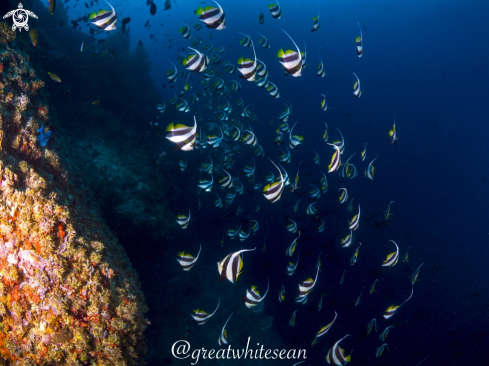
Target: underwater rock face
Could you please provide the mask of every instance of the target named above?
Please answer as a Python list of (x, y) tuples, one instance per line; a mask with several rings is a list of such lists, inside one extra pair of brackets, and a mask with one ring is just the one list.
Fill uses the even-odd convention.
[[(87, 194), (70, 183), (69, 173), (63, 167), (62, 161), (51, 147), (62, 142), (60, 138), (57, 142), (55, 127), (59, 128), (56, 117), (47, 104), (43, 81), (36, 77), (36, 72), (29, 64), (29, 57), (16, 49), (14, 41), (6, 48), (0, 44), (0, 292), (0, 364), (47, 365), (143, 365), (145, 350), (143, 332), (148, 323), (144, 316), (147, 309), (138, 278), (130, 263), (126, 253), (104, 223), (96, 206), (86, 204)], [(45, 148), (39, 145), (37, 130), (44, 124), (45, 132), (54, 131)]]
[(13, 41), (16, 37), (16, 32), (12, 30), (10, 26), (5, 22), (0, 22), (0, 44), (7, 44)]

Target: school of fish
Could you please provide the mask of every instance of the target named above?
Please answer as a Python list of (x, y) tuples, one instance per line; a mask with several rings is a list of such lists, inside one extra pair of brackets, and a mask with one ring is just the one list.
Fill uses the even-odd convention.
[[(280, 24), (283, 8), (277, 0), (268, 6), (269, 15), (281, 30), (284, 45), (288, 44), (289, 48), (280, 48), (276, 54), (278, 62), (268, 66), (258, 57), (264, 52), (270, 52), (271, 45), (266, 36), (258, 32), (239, 32), (237, 46), (241, 46), (243, 56), (234, 62), (222, 59), (227, 49), (222, 45), (215, 45), (194, 34), (206, 27), (212, 40), (212, 31), (226, 31), (226, 13), (217, 1), (193, 11), (194, 25), (179, 20), (182, 25), (177, 31), (188, 43), (186, 54), (179, 53), (167, 61), (172, 65), (165, 73), (168, 85), (183, 82), (171, 98), (155, 106), (160, 113), (165, 113), (167, 104), (179, 111), (186, 123), (172, 122), (166, 127), (166, 137), (174, 146), (178, 159), (179, 170), (185, 175), (189, 161), (199, 161), (199, 177), (192, 188), (200, 195), (209, 195), (215, 207), (223, 210), (232, 207), (236, 196), (245, 192), (245, 185), (256, 191), (260, 191), (269, 205), (279, 201), (283, 195), (292, 195), (298, 192), (302, 160), (297, 163), (295, 179), (291, 180), (283, 165), (292, 164), (294, 151), (307, 142), (299, 132), (306, 126), (290, 121), (293, 111), (292, 103), (284, 102), (285, 109), (277, 118), (278, 128), (267, 135), (257, 134), (252, 125), (263, 117), (238, 95), (243, 83), (250, 82), (274, 99), (280, 98), (280, 90), (269, 78), (268, 68), (282, 69), (285, 76), (300, 77), (306, 70), (306, 44), (302, 49)], [(310, 163), (318, 166), (319, 183), (312, 181), (306, 183), (311, 202), (299, 204), (301, 199), (288, 212), (287, 223), (283, 229), (291, 234), (290, 242), (283, 247), (286, 258), (283, 276), (297, 276), (296, 288), (287, 290), (282, 284), (276, 288), (279, 303), (286, 301), (286, 292), (295, 294), (293, 301), (300, 307), (291, 314), (289, 326), (294, 328), (297, 319), (303, 319), (308, 315), (299, 308), (308, 302), (318, 282), (327, 280), (321, 273), (321, 252), (314, 267), (295, 275), (299, 261), (301, 230), (293, 215), (302, 212), (319, 224), (317, 231), (321, 234), (325, 229), (325, 221), (317, 215), (321, 198), (329, 193), (329, 181), (338, 173), (340, 183), (357, 178), (359, 168), (363, 165), (365, 181), (374, 181), (377, 156), (369, 161), (367, 157), (367, 141), (357, 156), (355, 151), (346, 159), (342, 158), (347, 146), (340, 129), (333, 131), (339, 138), (330, 142), (328, 124), (324, 121), (325, 129), (316, 131), (324, 143), (324, 151), (315, 151)], [(259, 229), (259, 222), (250, 217), (237, 227), (228, 227), (226, 233), (230, 239), (239, 238), (244, 247), (216, 260), (217, 266), (216, 278), (235, 284), (243, 270), (245, 261), (253, 261), (254, 256), (260, 255), (256, 245), (250, 243)], [(345, 236), (337, 239), (339, 245), (347, 250), (355, 241), (355, 236), (361, 228), (362, 203), (355, 200), (347, 188), (339, 186), (338, 193), (338, 208), (352, 213)], [(331, 365), (344, 365), (353, 359), (340, 345), (355, 346), (348, 334), (335, 334), (336, 341), (322, 357)], [(377, 316), (387, 322), (412, 298), (422, 263), (404, 284), (406, 297), (385, 305), (385, 312)], [(265, 300), (274, 301), (267, 293), (276, 285), (264, 280), (259, 287), (254, 284), (246, 284), (246, 293), (242, 296), (243, 305), (251, 309)], [(176, 260), (183, 271), (198, 271), (198, 258), (207, 249), (201, 245), (188, 243), (188, 247), (178, 253)], [(102, 31), (116, 30), (118, 19), (116, 9), (107, 1), (108, 9), (89, 14), (88, 21)], [(403, 244), (390, 240), (384, 244), (387, 252), (385, 260), (378, 258), (378, 266), (390, 271), (397, 265)], [(348, 314), (335, 312), (325, 316), (325, 325), (318, 325), (316, 334), (311, 334), (312, 347)], [(219, 309), (222, 300), (217, 298), (217, 304), (202, 304), (203, 308), (214, 309), (210, 314), (201, 308), (193, 310), (190, 315), (197, 325), (204, 325)], [(174, 219), (182, 230), (191, 230), (192, 220), (191, 210), (187, 208)], [(281, 153), (273, 158), (268, 157), (260, 144), (262, 140), (273, 140)], [(378, 358), (390, 347), (385, 342), (392, 325), (387, 325), (379, 338), (380, 343), (374, 354)], [(217, 343), (223, 347), (230, 342), (226, 327), (231, 323), (232, 312), (217, 336)], [(356, 19), (359, 30), (355, 43), (357, 57), (362, 58), (364, 53), (363, 36), (360, 22)], [(385, 135), (386, 144), (398, 144), (395, 116), (393, 126)], [(360, 77), (353, 71), (353, 97), (360, 98), (362, 94)], [(320, 7), (318, 2), (318, 13), (312, 16), (310, 32), (320, 33)], [(363, 244), (359, 242), (350, 258), (350, 265), (359, 267), (360, 250)], [(324, 78), (326, 71), (319, 47), (317, 77)], [(329, 109), (325, 93), (320, 95), (318, 106), (325, 113)], [(378, 318), (374, 317), (366, 327), (367, 334), (377, 330)], [(385, 211), (385, 223), (391, 219), (394, 200), (390, 201)], [(370, 287), (368, 295), (373, 295), (382, 283), (377, 278)], [(39, 140), (45, 144), (51, 132), (45, 133), (41, 127)], [(34, 28), (29, 34), (33, 46), (37, 46), (37, 33)], [(263, 11), (257, 11), (259, 26), (267, 20)], [(151, 16), (157, 13), (156, 3), (148, 1)], [(358, 307), (362, 301), (363, 289), (352, 303)], [(326, 175), (320, 167), (322, 159), (329, 161)], [(49, 10), (52, 15), (56, 5), (56, 0), (49, 0)], [(164, 11), (171, 10), (171, 0), (164, 0)], [(62, 82), (58, 75), (48, 73), (53, 81)], [(239, 216), (245, 209), (238, 205), (234, 212)], [(131, 18), (123, 18), (123, 33)], [(322, 309), (323, 293), (319, 299), (317, 311)], [(256, 213), (266, 203), (256, 202)], [(409, 261), (408, 247), (402, 261)], [(345, 269), (340, 279), (341, 285), (347, 273)], [(358, 167), (349, 161), (356, 158)], [(107, 50), (104, 55), (114, 56)], [(192, 89), (198, 90), (191, 94), (187, 93)], [(269, 126), (275, 123), (273, 116)], [(80, 53), (85, 48), (82, 42)], [(268, 174), (259, 174), (264, 169)]]

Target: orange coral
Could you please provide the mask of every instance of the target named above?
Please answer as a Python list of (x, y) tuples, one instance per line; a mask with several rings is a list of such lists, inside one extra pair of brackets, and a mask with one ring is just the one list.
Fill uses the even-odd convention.
[(58, 230), (59, 230), (57, 234), (57, 236), (61, 238), (62, 240), (65, 237), (66, 233), (63, 229), (63, 225), (62, 224), (58, 224)]
[(11, 290), (10, 295), (11, 299), (13, 299), (13, 301), (19, 301), (20, 299), (20, 295), (18, 290), (18, 286), (16, 286)]

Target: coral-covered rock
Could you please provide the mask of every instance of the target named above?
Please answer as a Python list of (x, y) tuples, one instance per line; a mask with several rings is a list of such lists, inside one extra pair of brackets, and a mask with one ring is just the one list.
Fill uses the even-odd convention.
[[(147, 310), (137, 275), (133, 269), (124, 250), (105, 225), (95, 204), (87, 205), (86, 193), (73, 186), (58, 154), (51, 149), (51, 139), (45, 148), (39, 145), (37, 129), (44, 125), (46, 130), (53, 131), (58, 127), (55, 114), (51, 112), (42, 88), (44, 84), (42, 80), (37, 79), (26, 55), (16, 49), (3, 49), (0, 45), (0, 63), (3, 68), (0, 78), (3, 93), (0, 93), (0, 354), (0, 364), (51, 365), (142, 365), (145, 348), (143, 333), (147, 323), (144, 314)], [(0, 37), (4, 37), (5, 33), (0, 26)]]
[(7, 44), (15, 40), (16, 36), (16, 32), (12, 30), (12, 28), (5, 22), (0, 22), (0, 44)]

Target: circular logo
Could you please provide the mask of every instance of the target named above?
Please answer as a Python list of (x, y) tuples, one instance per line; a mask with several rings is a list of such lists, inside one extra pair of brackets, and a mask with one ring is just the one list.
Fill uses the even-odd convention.
[(3, 17), (4, 19), (11, 16), (14, 24), (13, 24), (12, 29), (14, 32), (17, 28), (21, 31), (23, 28), (27, 31), (29, 30), (28, 21), (29, 15), (37, 19), (37, 15), (30, 11), (24, 9), (22, 4), (20, 3), (19, 2), (18, 9), (13, 10), (8, 13)]

